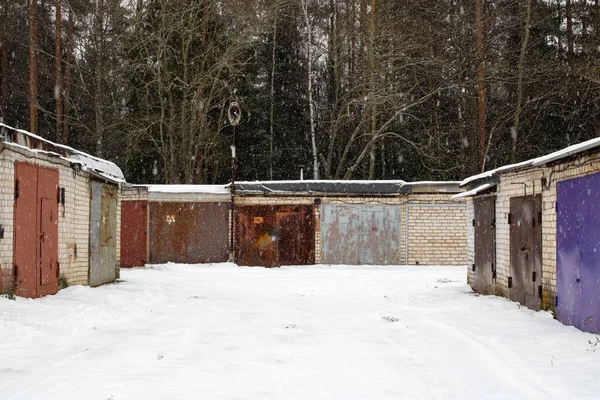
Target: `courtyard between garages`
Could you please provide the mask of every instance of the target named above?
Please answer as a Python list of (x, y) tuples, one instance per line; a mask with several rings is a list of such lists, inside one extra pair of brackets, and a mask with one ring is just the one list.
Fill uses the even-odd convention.
[(476, 296), (466, 284), (466, 267), (346, 266), (309, 266), (272, 269), (237, 267), (231, 264), (197, 265), (168, 264), (121, 270), (121, 282), (96, 288), (76, 286), (62, 290), (56, 295), (34, 300), (0, 298), (0, 392), (3, 399), (425, 399), (597, 399), (600, 379), (600, 346), (597, 337), (560, 324), (547, 312), (533, 312), (503, 298)]

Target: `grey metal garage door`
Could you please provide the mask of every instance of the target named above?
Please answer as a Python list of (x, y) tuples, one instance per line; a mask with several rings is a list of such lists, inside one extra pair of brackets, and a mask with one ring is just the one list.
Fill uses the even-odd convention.
[(321, 243), (323, 254), (322, 262), (326, 264), (340, 264), (359, 265), (363, 264), (378, 265), (401, 264), (401, 258), (401, 211), (399, 206), (377, 205), (358, 205), (336, 204), (334, 205), (321, 205), (320, 225)]

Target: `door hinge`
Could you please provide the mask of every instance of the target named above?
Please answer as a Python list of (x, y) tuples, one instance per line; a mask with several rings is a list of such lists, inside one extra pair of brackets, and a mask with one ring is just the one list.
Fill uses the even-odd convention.
[(18, 276), (18, 267), (15, 263), (13, 266), (13, 275), (15, 279), (16, 280)]
[(536, 280), (537, 275), (536, 272), (537, 271), (533, 271), (532, 274), (532, 281), (535, 282)]
[(543, 292), (542, 285), (539, 285), (538, 288), (538, 297), (541, 298), (543, 297)]
[(477, 225), (475, 223), (475, 219), (472, 219), (472, 226), (473, 226)]
[(476, 271), (476, 264), (472, 264), (472, 271)]
[(19, 180), (16, 180), (15, 183), (14, 194), (14, 198), (17, 199), (19, 198)]
[(508, 277), (508, 288), (512, 288), (512, 282), (513, 284), (512, 280), (512, 277)]
[(497, 227), (496, 226), (496, 219), (494, 219), (496, 218), (492, 219), (491, 226), (493, 228)]
[(542, 224), (542, 213), (540, 210), (538, 213), (538, 222), (541, 227)]
[(512, 218), (513, 214), (512, 213), (508, 213), (508, 224), (511, 225), (512, 223)]
[(59, 277), (60, 265), (59, 261), (56, 261), (56, 275), (57, 279)]
[(535, 217), (532, 217), (532, 227), (535, 228), (536, 226), (536, 224), (537, 222)]
[(555, 296), (554, 299), (554, 304), (556, 308), (558, 306), (558, 302), (559, 300), (558, 296)]

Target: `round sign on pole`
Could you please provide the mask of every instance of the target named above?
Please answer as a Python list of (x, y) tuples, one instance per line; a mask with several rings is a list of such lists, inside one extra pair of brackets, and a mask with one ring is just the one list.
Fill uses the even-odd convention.
[(229, 106), (227, 115), (229, 121), (232, 126), (236, 126), (239, 125), (241, 119), (242, 113), (242, 111), (241, 107), (239, 103), (235, 101), (232, 101)]

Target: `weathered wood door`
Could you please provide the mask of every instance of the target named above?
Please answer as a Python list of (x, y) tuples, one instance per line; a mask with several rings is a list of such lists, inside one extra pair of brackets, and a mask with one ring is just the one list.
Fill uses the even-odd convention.
[(120, 244), (120, 263), (121, 267), (137, 267), (144, 266), (147, 261), (147, 201), (123, 201), (121, 204), (121, 221)]
[(14, 242), (13, 257), (16, 291), (17, 296), (34, 298), (56, 293), (58, 289), (58, 276), (59, 272), (58, 255), (58, 209), (59, 175), (58, 171), (40, 167), (30, 164), (18, 162), (15, 166)]
[(516, 301), (531, 309), (536, 310), (541, 309), (542, 282), (542, 255), (541, 224), (542, 220), (541, 207), (541, 195), (511, 198), (509, 219), (510, 229), (510, 299)]
[(483, 198), (475, 198), (474, 203), (474, 270), (473, 291), (483, 294), (492, 294), (493, 281), (495, 277), (495, 197), (485, 197)]

